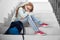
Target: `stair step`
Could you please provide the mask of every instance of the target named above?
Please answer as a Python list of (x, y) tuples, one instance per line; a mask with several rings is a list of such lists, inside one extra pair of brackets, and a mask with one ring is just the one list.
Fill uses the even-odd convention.
[[(49, 35), (56, 35), (60, 34), (60, 30), (59, 32), (60, 28), (55, 27), (51, 26), (52, 27), (43, 28), (45, 27), (39, 27), (40, 30), (48, 34)], [(32, 27), (28, 26), (30, 27), (25, 27), (26, 35), (34, 35), (34, 29), (33, 31)], [(0, 29), (0, 34), (6, 33), (4, 32), (10, 27), (8, 26), (1, 26)]]
[[(59, 34), (60, 34), (60, 30), (59, 32), (60, 28), (50, 27), (46, 28), (42, 27), (39, 27), (40, 30), (48, 34), (48, 35)], [(34, 34), (34, 29), (33, 31), (32, 27), (26, 27), (25, 30), (26, 30), (26, 34), (32, 34), (30, 35)]]
[[(60, 35), (49, 35), (45, 36), (35, 35), (25, 35), (24, 34), (25, 40), (60, 40)], [(23, 40), (21, 35), (1, 35), (0, 33), (0, 40)]]

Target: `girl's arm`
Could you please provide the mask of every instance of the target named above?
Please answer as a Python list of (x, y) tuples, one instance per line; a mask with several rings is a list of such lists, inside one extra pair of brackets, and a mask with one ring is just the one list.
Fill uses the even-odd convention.
[(19, 12), (18, 10), (19, 15), (23, 18), (24, 18), (29, 14), (26, 14), (23, 8), (19, 8)]

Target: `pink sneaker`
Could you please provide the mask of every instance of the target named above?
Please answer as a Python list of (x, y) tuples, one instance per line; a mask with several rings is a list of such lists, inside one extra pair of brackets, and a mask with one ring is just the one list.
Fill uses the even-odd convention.
[(43, 23), (41, 24), (40, 25), (40, 26), (45, 27), (49, 26), (47, 25), (49, 24)]
[(34, 33), (37, 34), (45, 35), (47, 34), (41, 31), (38, 31)]

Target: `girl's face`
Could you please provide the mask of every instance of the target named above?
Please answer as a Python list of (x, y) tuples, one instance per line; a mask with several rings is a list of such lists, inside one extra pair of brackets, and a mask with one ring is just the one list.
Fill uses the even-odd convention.
[(25, 9), (27, 12), (31, 12), (30, 11), (32, 8), (33, 7), (29, 5), (25, 5)]

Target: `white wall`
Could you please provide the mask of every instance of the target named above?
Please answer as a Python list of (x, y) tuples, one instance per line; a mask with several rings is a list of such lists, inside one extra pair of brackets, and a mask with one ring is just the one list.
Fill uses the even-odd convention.
[(34, 6), (34, 12), (40, 12), (44, 13), (51, 12), (49, 13), (53, 12), (53, 10), (49, 2), (33, 2)]
[(8, 13), (11, 13), (11, 10), (13, 10), (15, 6), (16, 6), (18, 1), (16, 0), (1, 0), (0, 7), (0, 22), (3, 22), (4, 21), (4, 17), (7, 17), (8, 19)]

